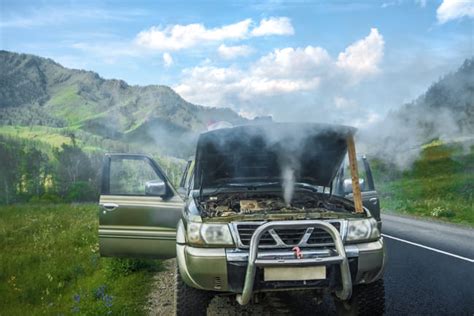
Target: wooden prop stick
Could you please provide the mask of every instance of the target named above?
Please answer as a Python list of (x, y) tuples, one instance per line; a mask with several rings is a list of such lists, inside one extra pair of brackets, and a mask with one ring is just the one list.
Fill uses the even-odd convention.
[(350, 169), (352, 181), (353, 197), (355, 209), (356, 213), (363, 213), (363, 209), (361, 193), (359, 180), (358, 167), (356, 155), (354, 139), (351, 134), (347, 139), (347, 143)]

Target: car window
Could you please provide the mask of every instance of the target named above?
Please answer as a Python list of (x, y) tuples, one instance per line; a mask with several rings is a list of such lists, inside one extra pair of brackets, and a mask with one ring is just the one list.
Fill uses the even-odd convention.
[(116, 159), (112, 159), (110, 165), (110, 175), (109, 179), (110, 183), (110, 195), (145, 195), (145, 185), (148, 181), (161, 179), (147, 160), (141, 159), (122, 159), (118, 158)]
[[(369, 179), (369, 173), (367, 172), (367, 168), (370, 168), (368, 163), (367, 161), (363, 162), (365, 158), (358, 158), (357, 163), (358, 161), (358, 169), (360, 185), (361, 191), (364, 192), (371, 191), (375, 189), (371, 186), (371, 179)], [(350, 171), (348, 158), (346, 157), (344, 161), (343, 179), (350, 179), (351, 177), (351, 171)]]

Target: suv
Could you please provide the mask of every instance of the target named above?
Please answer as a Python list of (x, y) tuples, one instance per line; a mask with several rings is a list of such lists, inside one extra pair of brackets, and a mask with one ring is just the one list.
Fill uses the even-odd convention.
[[(143, 155), (107, 154), (104, 161), (100, 203), (99, 238), (101, 255), (124, 257), (177, 258), (176, 303), (176, 315), (194, 315), (205, 314), (208, 303), (214, 295), (235, 296), (238, 303), (245, 305), (261, 293), (271, 291), (309, 290), (314, 296), (333, 295), (336, 308), (341, 314), (382, 314), (384, 310), (384, 290), (382, 277), (385, 263), (385, 245), (380, 233), (381, 226), (379, 202), (368, 162), (362, 157), (359, 171), (353, 140), (354, 128), (337, 125), (273, 123), (269, 124), (218, 129), (201, 134), (198, 140), (195, 159), (189, 161), (178, 189), (174, 188), (160, 166), (152, 159)], [(351, 179), (345, 179), (346, 168), (353, 172)], [(348, 153), (349, 169), (343, 162)]]

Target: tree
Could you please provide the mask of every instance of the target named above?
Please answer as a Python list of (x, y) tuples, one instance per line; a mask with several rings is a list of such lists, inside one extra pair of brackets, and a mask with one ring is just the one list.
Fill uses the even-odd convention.
[(29, 195), (33, 195), (39, 197), (44, 193), (45, 189), (45, 182), (47, 178), (48, 174), (48, 165), (49, 163), (47, 155), (41, 151), (33, 147), (26, 151), (23, 157), (22, 162), (22, 173), (24, 180), (25, 190)]
[(54, 155), (57, 160), (58, 164), (56, 169), (55, 180), (59, 192), (62, 196), (66, 196), (67, 192), (78, 182), (84, 182), (92, 185), (95, 172), (91, 165), (91, 162), (89, 158), (80, 148), (75, 145), (61, 144), (61, 150), (54, 148)]
[(12, 203), (15, 199), (17, 194), (18, 188), (20, 181), (21, 176), (20, 167), (20, 159), (23, 154), (23, 150), (17, 143), (11, 142), (7, 142), (6, 140), (0, 139), (0, 187), (2, 188), (3, 196), (3, 202), (7, 204)]

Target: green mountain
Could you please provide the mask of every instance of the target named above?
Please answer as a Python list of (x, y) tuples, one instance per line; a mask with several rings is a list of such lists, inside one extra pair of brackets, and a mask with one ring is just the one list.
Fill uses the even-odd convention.
[(132, 86), (121, 80), (105, 80), (96, 73), (89, 71), (70, 69), (64, 67), (52, 60), (31, 55), (0, 51), (0, 125), (30, 126), (35, 125), (78, 129), (101, 137), (130, 142), (158, 145), (167, 153), (180, 156), (186, 154), (182, 149), (193, 142), (195, 135), (199, 132), (205, 130), (209, 122), (218, 121), (228, 121), (234, 124), (245, 123), (244, 119), (230, 109), (205, 107), (192, 104), (182, 98), (169, 87), (160, 85)]
[(466, 60), (457, 70), (444, 76), (430, 86), (427, 90), (415, 100), (387, 114), (384, 119), (370, 127), (360, 131), (360, 138), (367, 149), (366, 153), (394, 163), (402, 169), (410, 168), (412, 164), (419, 156), (422, 146), (436, 140), (444, 143), (461, 142), (467, 148), (474, 143), (474, 57)]
[(404, 106), (394, 114), (399, 120), (416, 122), (417, 127), (423, 129), (425, 135), (429, 138), (447, 136), (455, 136), (461, 134), (472, 134), (474, 131), (474, 57), (464, 61), (464, 63), (454, 72), (447, 74), (435, 83), (422, 95), (416, 100)]

